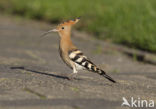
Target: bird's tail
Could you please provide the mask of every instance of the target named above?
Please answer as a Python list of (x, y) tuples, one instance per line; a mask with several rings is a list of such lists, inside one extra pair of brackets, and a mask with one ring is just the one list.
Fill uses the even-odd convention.
[(97, 69), (97, 73), (103, 76), (110, 81), (114, 83), (116, 83), (116, 81), (106, 74), (103, 70), (99, 69)]

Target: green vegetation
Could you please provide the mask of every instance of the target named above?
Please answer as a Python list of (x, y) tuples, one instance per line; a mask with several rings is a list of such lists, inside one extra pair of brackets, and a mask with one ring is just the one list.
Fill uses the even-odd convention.
[(69, 19), (74, 18), (78, 16), (82, 16), (82, 21), (78, 24), (77, 29), (82, 30), (88, 31), (89, 33), (93, 33), (95, 37), (102, 39), (110, 39), (117, 43), (119, 43), (127, 45), (134, 48), (138, 48), (149, 51), (156, 52), (156, 0), (1, 0), (0, 3), (0, 9), (6, 12), (14, 14), (19, 14), (26, 17), (44, 20), (53, 23), (57, 23), (65, 19)]

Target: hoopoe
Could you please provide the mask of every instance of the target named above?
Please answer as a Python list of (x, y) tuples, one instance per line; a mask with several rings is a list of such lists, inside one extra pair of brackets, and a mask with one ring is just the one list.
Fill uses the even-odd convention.
[(72, 25), (76, 24), (80, 19), (78, 18), (74, 20), (70, 20), (66, 22), (64, 22), (58, 25), (56, 29), (53, 29), (43, 34), (44, 37), (47, 33), (54, 32), (58, 32), (60, 37), (59, 50), (60, 55), (62, 59), (64, 62), (65, 63), (73, 70), (73, 74), (77, 73), (79, 70), (88, 69), (86, 70), (91, 71), (99, 74), (103, 76), (112, 82), (115, 83), (116, 81), (114, 80), (109, 76), (101, 69), (99, 68), (92, 62), (78, 49), (77, 48), (72, 42), (71, 37), (71, 29)]

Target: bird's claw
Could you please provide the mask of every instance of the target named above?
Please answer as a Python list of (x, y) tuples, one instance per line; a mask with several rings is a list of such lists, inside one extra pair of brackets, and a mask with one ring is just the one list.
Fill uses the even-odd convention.
[(76, 79), (76, 76), (78, 76), (74, 73), (70, 73), (72, 74), (69, 74), (67, 78), (68, 80), (72, 80)]

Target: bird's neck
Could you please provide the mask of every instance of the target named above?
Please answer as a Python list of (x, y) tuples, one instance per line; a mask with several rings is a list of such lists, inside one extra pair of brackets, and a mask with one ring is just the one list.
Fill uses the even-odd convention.
[(71, 36), (69, 35), (70, 36), (65, 36), (61, 37), (60, 42), (60, 43), (67, 44), (72, 44)]
[(61, 36), (60, 43), (60, 48), (63, 52), (67, 52), (74, 46), (72, 42), (71, 37), (70, 35), (65, 35), (67, 36)]

